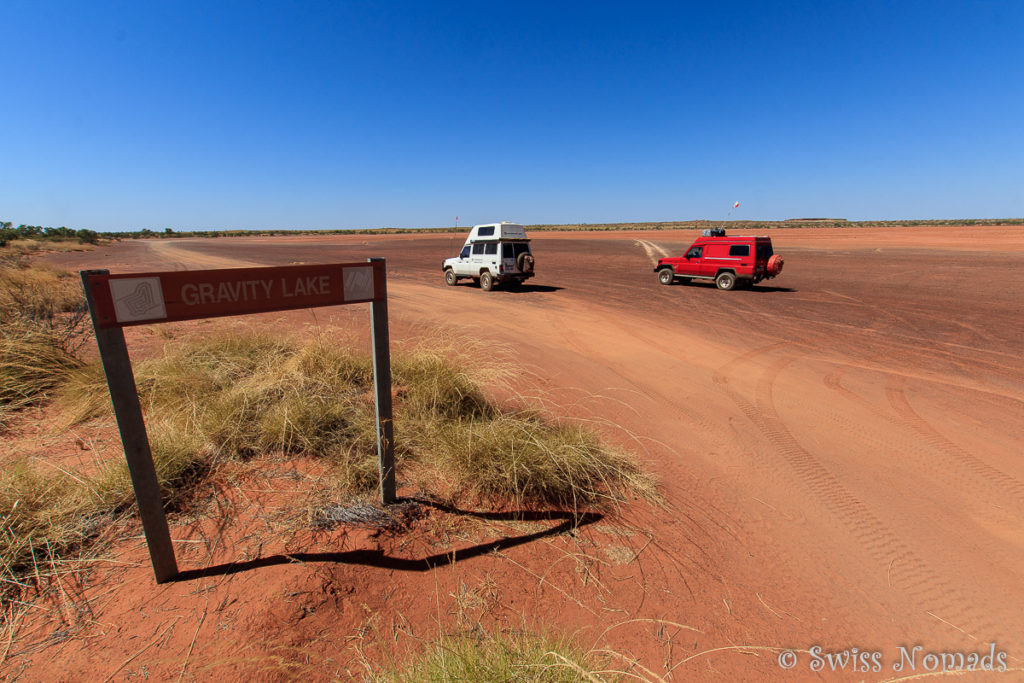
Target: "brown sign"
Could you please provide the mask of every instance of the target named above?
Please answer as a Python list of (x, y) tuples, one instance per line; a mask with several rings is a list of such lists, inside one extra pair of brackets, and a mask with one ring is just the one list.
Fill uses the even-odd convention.
[(100, 327), (113, 327), (274, 311), (374, 301), (384, 298), (384, 263), (379, 261), (357, 263), (186, 271), (126, 274), (88, 274), (87, 286), (91, 288)]
[(195, 271), (181, 271), (112, 275), (107, 270), (81, 270), (81, 277), (141, 519), (157, 583), (164, 583), (179, 575), (161, 493), (123, 330), (123, 326), (362, 302), (370, 302), (370, 315), (381, 501), (386, 505), (397, 502), (394, 462), (394, 442), (385, 260), (373, 258), (361, 263)]

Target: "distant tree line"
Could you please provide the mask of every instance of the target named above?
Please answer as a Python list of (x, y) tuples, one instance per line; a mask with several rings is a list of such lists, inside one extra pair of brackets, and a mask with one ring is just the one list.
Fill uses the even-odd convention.
[(75, 229), (64, 227), (45, 227), (21, 224), (16, 227), (9, 221), (0, 221), (0, 247), (6, 246), (9, 241), (24, 239), (60, 241), (64, 241), (77, 239), (80, 243), (97, 244), (99, 240), (99, 233), (89, 229)]
[[(99, 233), (89, 229), (56, 228), (27, 225), (12, 226), (12, 222), (0, 222), (0, 248), (10, 241), (20, 239), (47, 240), (64, 240), (77, 239), (80, 243), (97, 244), (100, 238), (112, 240), (151, 238), (258, 236), (356, 234), (431, 233), (465, 232), (466, 227), (399, 228), (325, 229), (321, 230), (305, 229), (205, 230), (181, 232), (168, 228), (158, 232), (148, 229)], [(728, 227), (732, 229), (748, 229), (800, 227), (835, 228), (937, 226), (1024, 225), (1024, 218), (984, 219), (937, 219), (878, 221), (849, 221), (839, 218), (798, 218), (779, 221), (719, 221), (697, 220), (686, 221), (600, 224), (539, 224), (526, 226), (532, 231), (561, 231), (568, 230), (591, 231), (679, 230), (701, 229), (708, 227)]]

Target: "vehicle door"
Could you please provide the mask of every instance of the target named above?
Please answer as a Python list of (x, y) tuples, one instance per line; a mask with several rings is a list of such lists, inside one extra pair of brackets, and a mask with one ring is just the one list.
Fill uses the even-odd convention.
[(486, 242), (484, 245), (484, 267), (496, 276), (499, 272), (499, 264), (500, 260), (499, 251), (499, 242)]
[(453, 269), (456, 275), (462, 276), (475, 275), (471, 265), (471, 244), (467, 244), (463, 246), (457, 260), (453, 266)]
[(741, 259), (735, 256), (730, 255), (731, 244), (724, 243), (709, 244), (705, 250), (703, 259), (704, 261), (702, 274), (713, 278), (722, 269), (729, 269), (739, 273), (738, 269)]
[(702, 256), (704, 247), (695, 245), (690, 248), (678, 262), (675, 271), (677, 275), (690, 276), (698, 276), (702, 274), (701, 269), (703, 261)]
[(485, 244), (482, 242), (477, 242), (472, 245), (470, 260), (470, 269), (471, 273), (474, 277), (479, 275), (480, 271), (484, 268), (484, 248)]
[(766, 274), (768, 261), (773, 254), (773, 248), (771, 242), (759, 241), (756, 244), (756, 253), (755, 272), (761, 275)]
[(509, 242), (501, 243), (501, 272), (506, 273), (512, 273), (516, 271), (516, 257), (514, 244)]

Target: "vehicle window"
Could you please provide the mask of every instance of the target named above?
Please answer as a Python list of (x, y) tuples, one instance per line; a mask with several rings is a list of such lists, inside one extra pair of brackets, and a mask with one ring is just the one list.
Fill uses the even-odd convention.
[(738, 256), (742, 257), (749, 256), (750, 252), (749, 245), (731, 245), (729, 251), (729, 256)]
[(467, 246), (464, 246), (460, 254), (460, 258), (466, 258), (470, 255), (471, 249), (470, 245), (465, 245)]
[(756, 256), (758, 260), (766, 260), (773, 255), (773, 249), (771, 243), (767, 244), (756, 244)]
[(525, 253), (530, 253), (530, 248), (528, 243), (522, 242), (517, 242), (513, 244), (515, 251), (515, 257), (518, 258), (520, 254)]
[(503, 259), (510, 259), (515, 257), (513, 244), (509, 243), (502, 243), (502, 255)]
[(488, 226), (484, 227), (480, 227), (478, 230), (478, 237), (494, 236), (494, 230), (495, 230), (494, 226)]
[(472, 253), (475, 255), (480, 255), (484, 253), (484, 243), (476, 243), (472, 245)]
[(703, 247), (693, 247), (687, 252), (686, 257), (689, 258), (700, 258), (702, 254)]
[(497, 250), (498, 244), (494, 242), (489, 243), (485, 244), (485, 249), (484, 253), (487, 255), (497, 255)]

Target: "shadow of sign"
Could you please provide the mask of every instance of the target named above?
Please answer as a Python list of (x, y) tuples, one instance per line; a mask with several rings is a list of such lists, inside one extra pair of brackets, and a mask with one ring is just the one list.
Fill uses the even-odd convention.
[(592, 524), (604, 518), (600, 513), (575, 513), (560, 511), (520, 511), (504, 513), (466, 511), (430, 501), (415, 498), (415, 502), (436, 508), (452, 514), (496, 521), (526, 521), (563, 520), (559, 525), (533, 533), (505, 538), (460, 549), (455, 549), (416, 559), (391, 556), (378, 549), (355, 550), (338, 552), (306, 552), (279, 554), (247, 561), (224, 563), (204, 568), (179, 572), (171, 581), (181, 582), (210, 577), (230, 575), (267, 567), (296, 563), (322, 563), (353, 564), (407, 572), (423, 572), (533, 542), (543, 538), (554, 536)]

